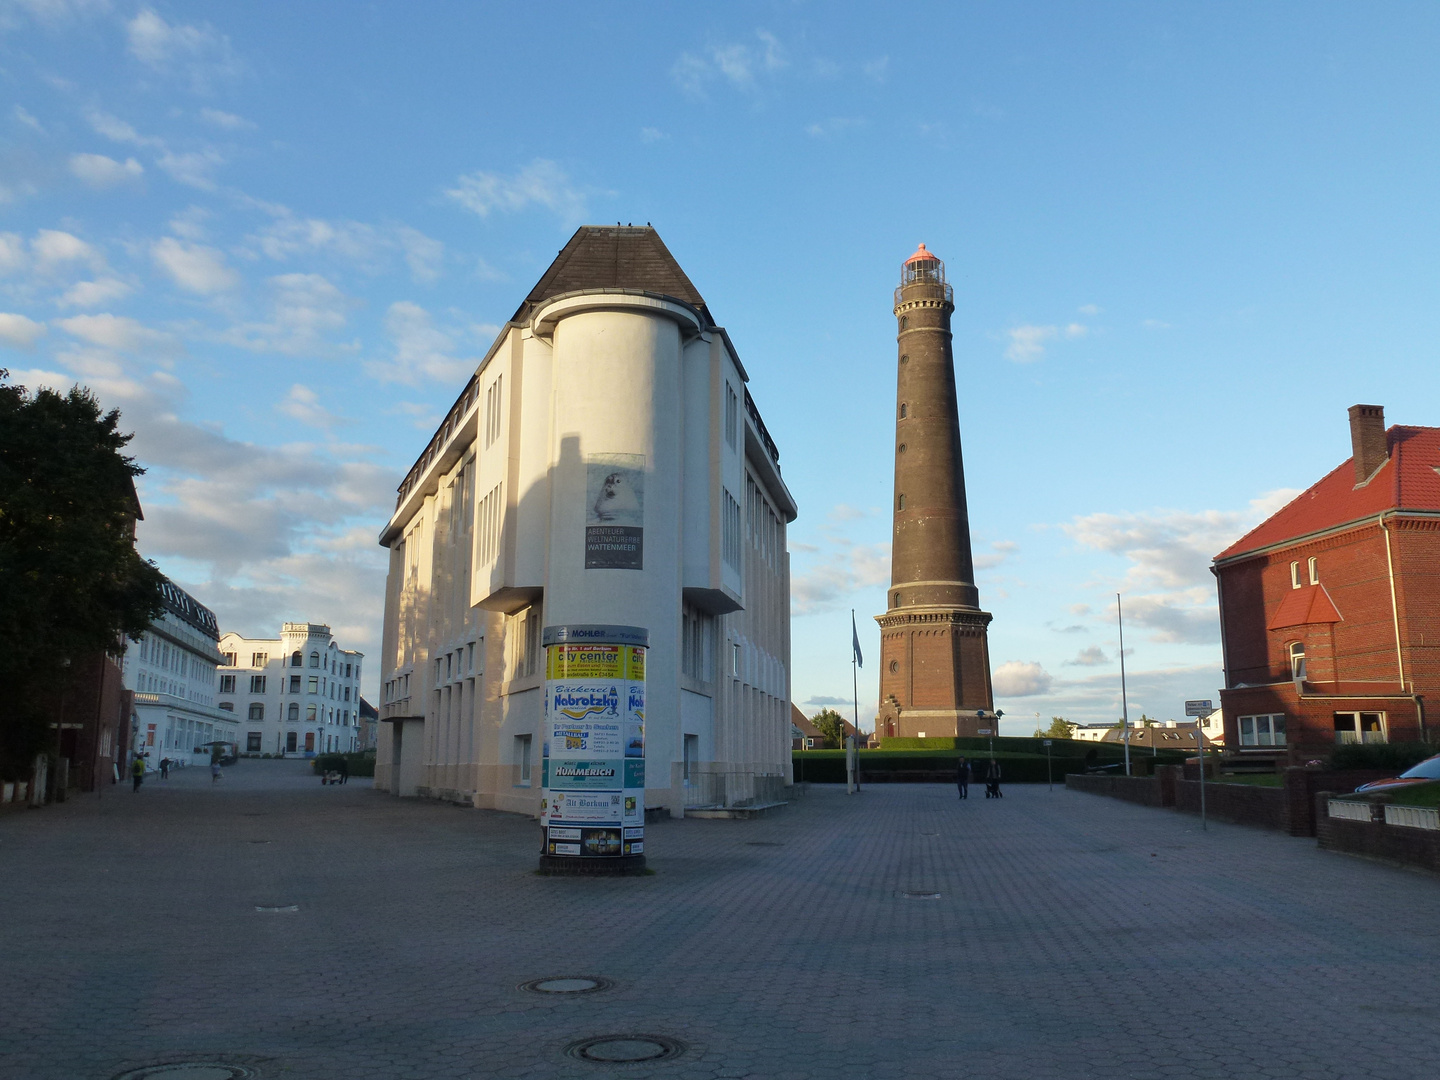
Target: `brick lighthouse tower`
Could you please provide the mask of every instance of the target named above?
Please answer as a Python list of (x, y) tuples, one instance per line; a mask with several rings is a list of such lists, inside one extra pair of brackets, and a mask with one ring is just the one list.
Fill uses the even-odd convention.
[(886, 613), (876, 617), (881, 629), (880, 705), (875, 729), (879, 736), (975, 736), (980, 727), (994, 727), (987, 630), (992, 615), (980, 609), (974, 578), (959, 429), (950, 322), (954, 308), (952, 287), (946, 281), (944, 264), (922, 245), (903, 265), (901, 281), (893, 296), (898, 328), (898, 360), (892, 577)]

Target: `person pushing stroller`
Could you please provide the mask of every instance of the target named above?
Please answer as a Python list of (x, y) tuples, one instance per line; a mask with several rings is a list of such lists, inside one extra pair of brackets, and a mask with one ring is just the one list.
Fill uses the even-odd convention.
[(985, 798), (999, 798), (1004, 797), (1001, 788), (1001, 768), (997, 760), (991, 759), (986, 768), (985, 777)]

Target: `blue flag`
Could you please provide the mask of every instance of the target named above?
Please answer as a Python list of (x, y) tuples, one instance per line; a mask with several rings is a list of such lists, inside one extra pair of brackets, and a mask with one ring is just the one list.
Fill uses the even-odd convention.
[(858, 638), (858, 630), (856, 626), (854, 612), (852, 608), (852, 643), (855, 662), (859, 667), (863, 667), (863, 656)]

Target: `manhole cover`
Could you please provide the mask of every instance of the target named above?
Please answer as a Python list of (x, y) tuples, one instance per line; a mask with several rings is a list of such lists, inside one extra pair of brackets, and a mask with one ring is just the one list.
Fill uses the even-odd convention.
[(577, 976), (560, 976), (533, 980), (520, 984), (519, 989), (523, 991), (545, 994), (581, 994), (598, 992), (612, 988), (614, 984), (611, 980), (599, 977)]
[(776, 847), (783, 846), (784, 843), (772, 841), (752, 841), (750, 842), (746, 842), (746, 846)]
[(565, 1054), (583, 1061), (604, 1064), (622, 1064), (660, 1061), (677, 1057), (685, 1052), (685, 1044), (667, 1037), (647, 1034), (617, 1034), (591, 1038), (575, 1042), (566, 1047)]
[(256, 911), (262, 913), (291, 913), (300, 911), (298, 905), (276, 905), (272, 906), (260, 905), (255, 906)]
[(112, 1080), (148, 1080), (153, 1077), (162, 1080), (241, 1080), (257, 1076), (253, 1070), (237, 1065), (213, 1062), (197, 1061), (188, 1062), (162, 1063), (128, 1071), (118, 1075)]
[(900, 898), (911, 900), (926, 900), (924, 901), (939, 900), (942, 895), (938, 892), (906, 891), (899, 893)]

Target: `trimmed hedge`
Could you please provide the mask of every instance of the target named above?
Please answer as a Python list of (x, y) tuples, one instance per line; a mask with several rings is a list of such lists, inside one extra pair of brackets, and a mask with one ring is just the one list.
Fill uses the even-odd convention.
[(1440, 752), (1440, 748), (1425, 742), (1349, 744), (1337, 746), (1330, 756), (1330, 767), (1335, 770), (1392, 769), (1399, 773)]
[(318, 776), (323, 772), (332, 770), (340, 771), (342, 761), (348, 768), (348, 775), (352, 777), (374, 777), (376, 754), (372, 751), (339, 754), (322, 754), (312, 759), (312, 772)]

